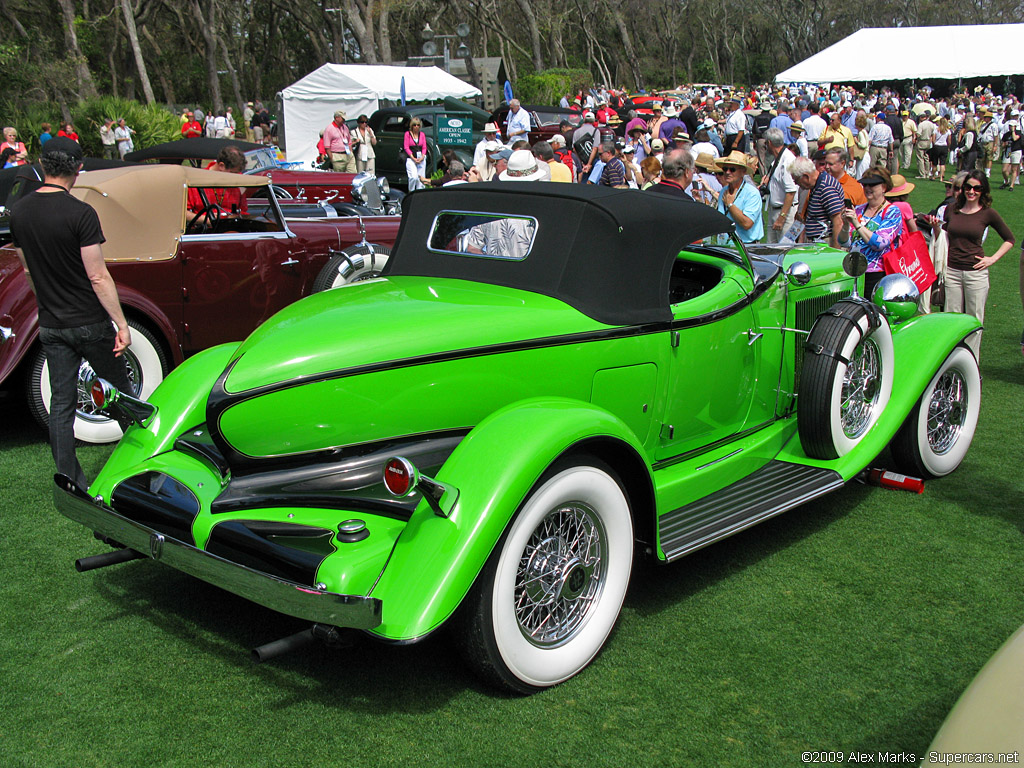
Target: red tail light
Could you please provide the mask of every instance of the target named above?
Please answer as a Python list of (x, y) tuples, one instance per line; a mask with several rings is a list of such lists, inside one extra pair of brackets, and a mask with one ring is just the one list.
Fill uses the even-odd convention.
[(97, 409), (102, 410), (106, 403), (106, 398), (102, 382), (98, 378), (93, 380), (90, 389), (90, 395), (94, 405)]
[(411, 462), (402, 457), (393, 457), (386, 462), (383, 469), (383, 480), (386, 488), (393, 496), (403, 497), (408, 495), (414, 491), (419, 479), (418, 472)]

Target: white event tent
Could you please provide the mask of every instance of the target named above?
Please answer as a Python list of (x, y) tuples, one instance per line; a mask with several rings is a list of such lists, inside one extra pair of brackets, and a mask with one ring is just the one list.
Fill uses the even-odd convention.
[(775, 81), (781, 83), (831, 83), (875, 81), (977, 78), (1024, 74), (1024, 24), (880, 28), (864, 28), (777, 75)]
[(407, 67), (376, 65), (343, 65), (327, 63), (281, 91), (283, 108), (285, 148), (289, 162), (301, 162), (305, 166), (317, 157), (316, 146), (320, 133), (332, 120), (336, 110), (342, 109), (350, 119), (362, 114), (370, 115), (378, 108), (380, 99), (401, 100), (403, 77), (406, 100), (437, 100), (445, 97), (470, 98), (481, 95), (481, 91), (437, 67)]

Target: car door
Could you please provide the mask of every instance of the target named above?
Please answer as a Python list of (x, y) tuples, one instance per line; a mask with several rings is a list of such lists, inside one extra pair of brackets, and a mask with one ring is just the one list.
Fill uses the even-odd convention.
[(656, 453), (656, 460), (669, 459), (729, 437), (744, 429), (757, 386), (761, 362), (758, 331), (750, 301), (755, 282), (748, 271), (734, 262), (693, 255), (688, 260), (684, 252), (677, 261), (673, 279), (678, 286), (680, 273), (687, 274), (691, 284), (678, 294), (671, 306), (673, 316), (662, 421)]
[(182, 238), (183, 347), (186, 353), (198, 351), (224, 342), (241, 340), (271, 315), (301, 297), (308, 267), (305, 251), (296, 238), (284, 225), (275, 204), (259, 219), (240, 218), (234, 223), (223, 219), (212, 232), (185, 234)]

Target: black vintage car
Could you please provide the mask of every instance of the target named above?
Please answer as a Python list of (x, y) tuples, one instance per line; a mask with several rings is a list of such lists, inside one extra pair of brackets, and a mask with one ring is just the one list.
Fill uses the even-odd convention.
[[(385, 177), (392, 186), (407, 187), (406, 162), (403, 145), (405, 134), (413, 117), (419, 117), (428, 142), (426, 173), (428, 177), (438, 169), (444, 149), (453, 149), (458, 159), (468, 168), (472, 165), (474, 147), (483, 137), (483, 128), (487, 114), (478, 109), (454, 99), (446, 99), (444, 103), (390, 107), (377, 110), (369, 118), (369, 125), (376, 135), (378, 143), (375, 149), (377, 174)], [(471, 138), (469, 142), (462, 144), (437, 143), (435, 126), (441, 116), (462, 118), (472, 123)]]

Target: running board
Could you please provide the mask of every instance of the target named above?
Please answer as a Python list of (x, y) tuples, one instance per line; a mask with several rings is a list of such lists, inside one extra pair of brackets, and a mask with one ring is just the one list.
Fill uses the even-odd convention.
[(764, 520), (842, 487), (844, 483), (841, 476), (833, 470), (779, 461), (773, 461), (756, 472), (700, 500), (663, 515), (659, 520), (659, 540), (667, 561), (675, 560), (720, 539), (730, 536)]

